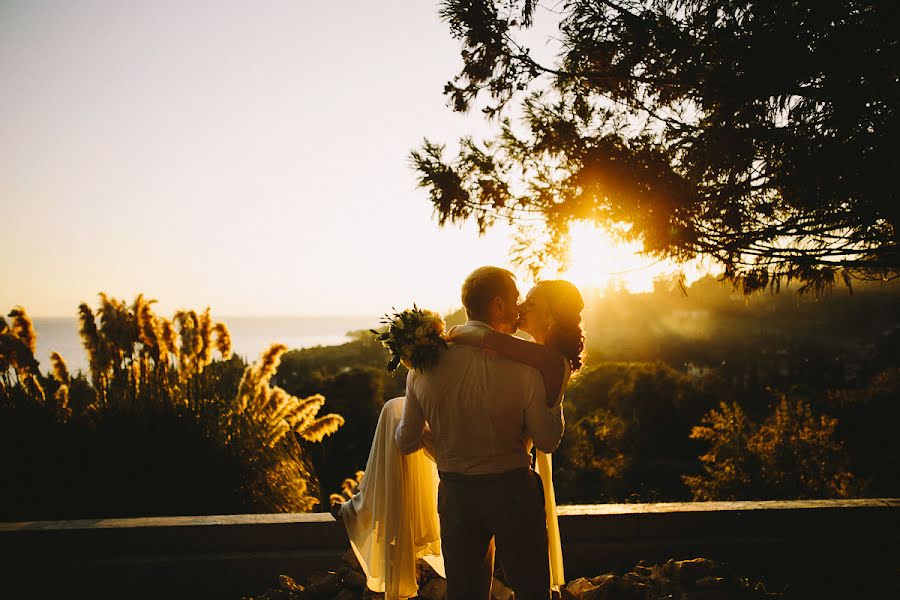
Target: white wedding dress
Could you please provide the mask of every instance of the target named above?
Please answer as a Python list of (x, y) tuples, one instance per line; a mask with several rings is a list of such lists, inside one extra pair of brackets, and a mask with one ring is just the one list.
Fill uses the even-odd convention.
[[(385, 593), (385, 600), (403, 600), (417, 595), (416, 563), (418, 558), (424, 558), (441, 576), (445, 576), (440, 543), (440, 529), (437, 508), (438, 472), (433, 460), (423, 448), (409, 455), (403, 455), (395, 444), (394, 433), (403, 413), (405, 397), (399, 397), (388, 401), (383, 408), (377, 425), (364, 475), (357, 494), (341, 506), (341, 515), (353, 550), (367, 577), (369, 590)], [(552, 479), (552, 456), (536, 450), (535, 470), (540, 476), (543, 485), (548, 538), (551, 585), (556, 590), (565, 583), (555, 497)]]

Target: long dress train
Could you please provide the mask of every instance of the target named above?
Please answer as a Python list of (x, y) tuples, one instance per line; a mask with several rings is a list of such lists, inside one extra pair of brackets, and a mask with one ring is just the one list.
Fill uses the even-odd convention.
[[(394, 432), (403, 415), (404, 396), (388, 400), (381, 412), (359, 492), (341, 506), (341, 516), (346, 528), (352, 548), (366, 575), (369, 590), (385, 593), (385, 600), (403, 600), (417, 595), (416, 560), (423, 557), (441, 576), (445, 576), (440, 545), (440, 530), (437, 506), (438, 472), (432, 458), (422, 449), (408, 455), (401, 454), (394, 440)], [(551, 584), (555, 590), (565, 584), (550, 455), (537, 451), (535, 469), (541, 477), (544, 493), (548, 535)]]

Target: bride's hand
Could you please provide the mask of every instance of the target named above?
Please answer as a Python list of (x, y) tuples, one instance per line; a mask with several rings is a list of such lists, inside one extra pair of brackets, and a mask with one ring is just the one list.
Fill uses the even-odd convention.
[(485, 340), (488, 330), (487, 328), (473, 325), (458, 325), (453, 327), (449, 330), (447, 335), (450, 342), (478, 347), (481, 348), (485, 347)]

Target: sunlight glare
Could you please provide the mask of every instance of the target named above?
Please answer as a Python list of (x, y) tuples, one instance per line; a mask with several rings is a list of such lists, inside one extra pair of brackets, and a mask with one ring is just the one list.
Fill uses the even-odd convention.
[[(679, 271), (679, 266), (667, 260), (661, 260), (640, 254), (642, 247), (641, 242), (621, 243), (616, 241), (605, 231), (589, 222), (580, 221), (572, 224), (570, 230), (569, 263), (566, 269), (559, 269), (555, 277), (570, 280), (583, 291), (593, 290), (602, 291), (623, 289), (633, 293), (652, 292), (654, 278), (671, 275)], [(689, 283), (704, 275), (707, 270), (697, 263), (682, 265)]]

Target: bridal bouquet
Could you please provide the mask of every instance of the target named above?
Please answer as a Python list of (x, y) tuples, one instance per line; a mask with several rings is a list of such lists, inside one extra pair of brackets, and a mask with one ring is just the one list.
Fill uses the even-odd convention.
[(445, 335), (445, 323), (437, 313), (419, 308), (414, 304), (413, 308), (384, 316), (380, 322), (388, 327), (386, 331), (370, 330), (379, 342), (390, 351), (391, 359), (387, 366), (388, 372), (393, 372), (401, 363), (408, 368), (424, 371), (436, 365), (441, 352), (448, 347)]

